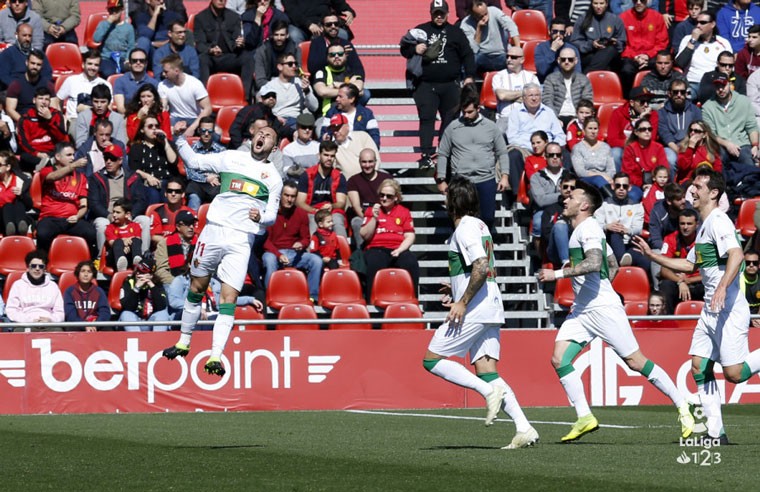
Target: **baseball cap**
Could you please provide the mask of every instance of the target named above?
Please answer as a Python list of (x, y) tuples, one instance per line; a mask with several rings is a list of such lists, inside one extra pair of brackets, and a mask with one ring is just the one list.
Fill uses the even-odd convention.
[(315, 119), (312, 114), (307, 112), (308, 113), (303, 113), (298, 116), (296, 120), (297, 125), (301, 127), (315, 127)]
[(431, 14), (437, 11), (441, 11), (448, 14), (449, 12), (449, 8), (445, 0), (433, 0), (430, 5), (430, 12)]
[(726, 85), (729, 83), (729, 79), (727, 75), (726, 74), (721, 72), (716, 75), (712, 81), (713, 85)]
[(631, 89), (630, 94), (630, 99), (646, 100), (651, 99), (653, 95), (648, 88), (643, 87), (635, 87)]
[(277, 97), (277, 93), (274, 91), (268, 91), (266, 92), (261, 94), (261, 99), (265, 99), (271, 97)]
[(333, 127), (338, 127), (348, 123), (348, 120), (346, 116), (342, 114), (337, 114), (333, 116), (332, 116), (330, 120), (330, 126)]
[(123, 8), (123, 0), (108, 0), (107, 3), (107, 9)]
[(196, 223), (197, 219), (193, 213), (187, 210), (180, 210), (175, 216), (175, 225), (182, 223), (186, 225), (190, 225)]
[(146, 251), (143, 255), (140, 262), (134, 266), (135, 273), (152, 273), (155, 269), (155, 259), (152, 252)]
[(124, 157), (123, 150), (118, 146), (114, 144), (112, 144), (104, 148), (103, 153), (104, 155), (107, 154), (117, 158), (122, 158)]

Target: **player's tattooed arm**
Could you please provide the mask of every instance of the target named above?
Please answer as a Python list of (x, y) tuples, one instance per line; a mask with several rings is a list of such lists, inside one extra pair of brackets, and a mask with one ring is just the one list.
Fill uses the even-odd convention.
[(480, 257), (472, 263), (472, 269), (468, 284), (460, 301), (466, 305), (470, 302), (486, 281), (488, 270), (488, 259), (485, 257)]
[(614, 254), (610, 254), (607, 258), (608, 270), (608, 277), (611, 282), (617, 274), (619, 270), (619, 266)]
[(603, 259), (602, 249), (592, 249), (585, 252), (585, 258), (576, 265), (563, 269), (564, 276), (569, 277), (579, 276), (594, 272), (598, 272), (601, 270), (601, 266)]

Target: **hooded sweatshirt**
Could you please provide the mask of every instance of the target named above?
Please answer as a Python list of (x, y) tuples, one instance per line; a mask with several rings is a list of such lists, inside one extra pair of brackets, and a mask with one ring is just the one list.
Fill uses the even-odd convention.
[(20, 279), (14, 283), (9, 292), (6, 308), (6, 315), (13, 322), (32, 322), (41, 317), (48, 317), (54, 322), (64, 321), (64, 309), (62, 296), (58, 286), (52, 281), (50, 276), (46, 273), (42, 285), (33, 285), (28, 278), (28, 273), (24, 273)]

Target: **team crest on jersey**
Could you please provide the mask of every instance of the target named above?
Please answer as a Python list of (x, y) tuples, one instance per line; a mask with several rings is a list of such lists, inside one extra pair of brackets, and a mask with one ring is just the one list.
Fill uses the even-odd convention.
[(267, 179), (269, 177), (269, 173), (265, 171), (261, 173), (261, 179)]
[(709, 53), (710, 50), (709, 47), (706, 46), (704, 49), (704, 53)]
[(655, 163), (657, 162), (657, 158), (656, 156), (652, 156), (651, 158), (651, 162)]
[(612, 26), (607, 26), (606, 30), (608, 34), (611, 34), (612, 32)]
[(193, 266), (196, 268), (198, 268), (200, 263), (200, 260), (197, 258), (196, 257), (193, 261)]
[(396, 218), (395, 220), (395, 224), (398, 225), (402, 224), (401, 223), (401, 219), (400, 218)]
[(651, 33), (654, 29), (654, 28), (653, 24), (649, 24), (648, 27), (648, 29)]

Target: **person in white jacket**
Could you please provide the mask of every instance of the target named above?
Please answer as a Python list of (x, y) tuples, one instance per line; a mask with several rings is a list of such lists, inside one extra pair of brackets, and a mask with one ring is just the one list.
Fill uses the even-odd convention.
[[(64, 308), (62, 296), (58, 286), (46, 272), (47, 257), (43, 250), (36, 250), (27, 254), (25, 261), (28, 271), (17, 281), (11, 287), (6, 304), (6, 315), (12, 323), (64, 322)], [(30, 327), (29, 331), (63, 331), (62, 325), (53, 327)], [(27, 327), (21, 325), (14, 327), (13, 331), (18, 332), (26, 331)]]

